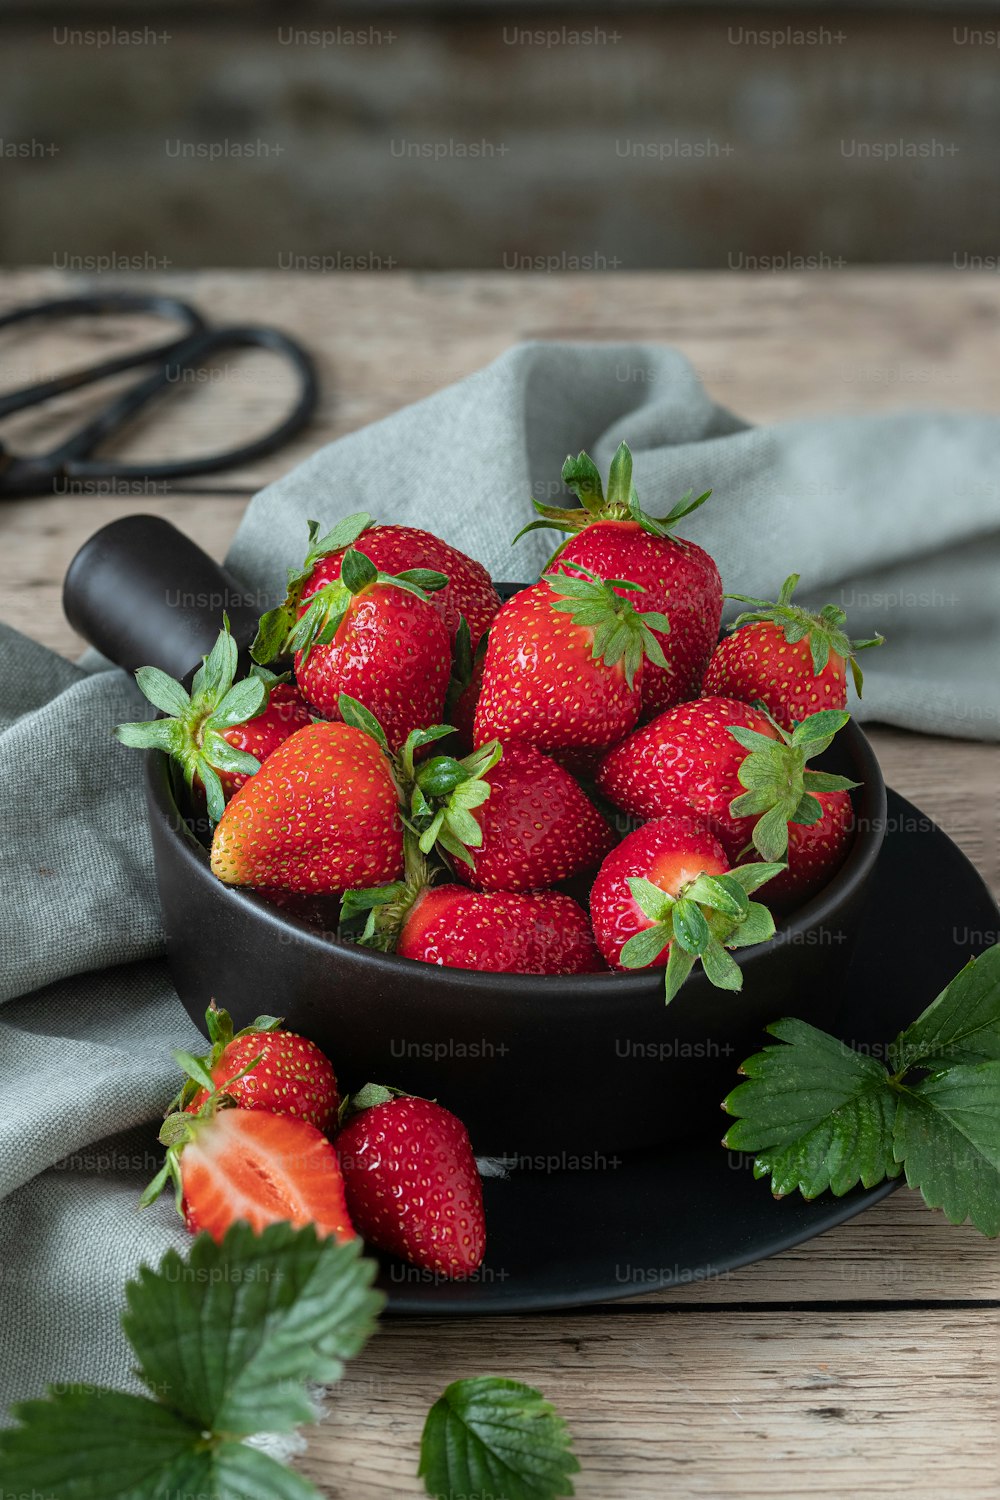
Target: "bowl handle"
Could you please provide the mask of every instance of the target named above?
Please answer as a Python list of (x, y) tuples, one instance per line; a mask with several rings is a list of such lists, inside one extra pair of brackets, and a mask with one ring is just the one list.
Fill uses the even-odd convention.
[(243, 649), (252, 641), (263, 604), (248, 597), (247, 592), (199, 546), (169, 522), (155, 515), (137, 514), (118, 519), (96, 532), (73, 557), (64, 580), (63, 607), (70, 624), (85, 640), (118, 665), (132, 672), (141, 665), (151, 665), (182, 679), (212, 647), (226, 612), (237, 644)]

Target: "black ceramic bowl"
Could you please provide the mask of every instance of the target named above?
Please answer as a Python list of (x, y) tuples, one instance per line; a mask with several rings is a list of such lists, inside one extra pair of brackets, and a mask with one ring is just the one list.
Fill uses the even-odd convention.
[[(847, 862), (822, 892), (783, 921), (771, 943), (735, 953), (745, 981), (740, 994), (715, 990), (696, 969), (669, 1007), (664, 1003), (662, 970), (566, 977), (500, 975), (426, 965), (357, 948), (247, 892), (224, 886), (211, 875), (206, 849), (188, 824), (164, 755), (148, 753), (147, 799), (169, 963), (179, 995), (198, 1024), (213, 996), (242, 1026), (262, 1011), (277, 1014), (328, 1052), (346, 1089), (372, 1079), (438, 1099), (467, 1122), (477, 1152), (518, 1158), (558, 1155), (562, 1162), (625, 1150), (724, 1125), (718, 1108), (741, 1060), (761, 1046), (765, 1024), (791, 1014), (825, 1028), (834, 1023), (869, 881), (885, 831), (885, 787), (877, 761), (861, 730), (852, 721), (820, 764), (861, 783), (854, 795), (857, 831)], [(131, 517), (105, 528), (81, 550), (67, 574), (66, 611), (76, 629), (127, 669), (148, 661), (180, 676), (188, 673), (215, 638), (223, 606), (246, 641), (261, 604), (241, 598), (239, 587), (174, 528), (151, 517)], [(128, 573), (130, 595), (144, 601), (139, 615), (112, 587), (118, 572)]]

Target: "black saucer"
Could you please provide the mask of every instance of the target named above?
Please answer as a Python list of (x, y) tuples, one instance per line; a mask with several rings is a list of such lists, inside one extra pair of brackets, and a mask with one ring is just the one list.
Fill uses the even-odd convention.
[[(720, 1113), (718, 1134), (626, 1156), (562, 1162), (530, 1161), (484, 1184), (489, 1249), (486, 1263), (474, 1280), (449, 1283), (401, 1263), (386, 1263), (379, 1283), (389, 1295), (389, 1311), (405, 1315), (486, 1314), (551, 1309), (619, 1298), (726, 1273), (810, 1239), (860, 1213), (900, 1185), (898, 1180), (836, 1199), (827, 1193), (809, 1204), (796, 1195), (775, 1202), (766, 1181), (754, 1181), (750, 1160), (719, 1145), (728, 1117)], [(838, 1032), (845, 1041), (876, 1050), (919, 1013), (969, 959), (997, 940), (998, 908), (977, 871), (953, 842), (910, 802), (889, 791), (887, 836), (868, 895), (866, 919), (847, 978)]]

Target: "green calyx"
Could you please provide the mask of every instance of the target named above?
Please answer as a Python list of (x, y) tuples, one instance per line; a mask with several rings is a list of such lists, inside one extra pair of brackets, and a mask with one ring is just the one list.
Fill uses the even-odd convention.
[(389, 1086), (369, 1082), (353, 1094), (345, 1097), (339, 1105), (337, 1123), (338, 1129), (355, 1115), (376, 1107), (389, 1103), (398, 1098), (414, 1097), (406, 1092)]
[(346, 694), (340, 694), (338, 705), (343, 721), (364, 732), (377, 743), (390, 761), (400, 800), (400, 811), (405, 826), (417, 841), (417, 851), (424, 856), (435, 851), (473, 866), (469, 850), (482, 844), (482, 830), (472, 812), (489, 798), (491, 787), (485, 777), (501, 758), (502, 746), (494, 739), (462, 759), (442, 754), (417, 762), (419, 750), (455, 732), (453, 725), (444, 724), (411, 731), (402, 747), (393, 755), (378, 719), (360, 702)]
[(393, 585), (425, 601), (430, 593), (444, 588), (448, 581), (447, 576), (435, 571), (417, 568), (394, 575), (381, 572), (367, 555), (350, 545), (343, 556), (339, 579), (324, 585), (310, 596), (302, 613), (298, 614), (301, 597), (290, 607), (287, 603), (262, 618), (251, 652), (255, 661), (266, 662), (281, 654), (301, 652), (304, 665), (314, 646), (331, 644), (354, 599), (375, 585)]
[(347, 891), (342, 898), (339, 931), (339, 936), (363, 946), (386, 952), (393, 952), (403, 925), (418, 896), (428, 888), (439, 871), (420, 850), (417, 838), (408, 828), (404, 833), (404, 873), (402, 879), (381, 886)]
[(253, 776), (261, 766), (255, 757), (230, 745), (223, 732), (256, 717), (267, 707), (271, 687), (281, 679), (261, 668), (254, 668), (248, 677), (235, 682), (239, 652), (230, 632), (228, 617), (224, 615), (222, 632), (194, 676), (190, 693), (177, 681), (155, 667), (145, 666), (135, 672), (136, 681), (147, 700), (165, 716), (154, 720), (118, 725), (113, 732), (118, 741), (131, 747), (161, 749), (180, 765), (189, 789), (197, 777), (204, 788), (209, 817), (217, 824), (225, 809), (225, 796), (218, 772)]
[(757, 817), (751, 837), (754, 849), (766, 860), (781, 860), (788, 852), (788, 823), (811, 825), (819, 821), (824, 809), (815, 794), (850, 790), (859, 784), (839, 775), (806, 769), (808, 760), (826, 750), (851, 716), (847, 711), (821, 710), (802, 721), (790, 732), (770, 720), (781, 739), (773, 739), (755, 730), (731, 726), (728, 731), (749, 753), (740, 766), (737, 779), (748, 790), (731, 801), (729, 811), (734, 817)]
[(855, 653), (885, 643), (881, 634), (862, 640), (851, 640), (845, 632), (846, 611), (831, 603), (815, 614), (791, 602), (800, 579), (800, 574), (792, 574), (785, 579), (777, 600), (772, 602), (737, 594), (726, 594), (727, 599), (751, 605), (751, 609), (740, 614), (730, 628), (735, 631), (750, 623), (773, 623), (780, 626), (788, 643), (792, 645), (808, 638), (815, 676), (819, 676), (826, 667), (832, 654), (839, 656), (850, 665), (857, 697), (862, 697), (863, 675)]
[(210, 1044), (210, 1052), (199, 1056), (178, 1049), (173, 1055), (186, 1075), (185, 1082), (168, 1107), (167, 1114), (185, 1110), (200, 1090), (205, 1089), (211, 1094), (218, 1088), (211, 1074), (230, 1043), (249, 1034), (274, 1032), (282, 1027), (282, 1018), (266, 1015), (259, 1016), (248, 1026), (235, 1033), (229, 1012), (217, 1006), (213, 999), (205, 1012), (206, 1028)]
[(749, 900), (750, 894), (787, 867), (780, 862), (745, 864), (719, 876), (701, 873), (672, 896), (645, 878), (634, 877), (627, 880), (633, 899), (652, 924), (631, 937), (622, 948), (619, 961), (627, 969), (643, 969), (655, 962), (669, 942), (670, 950), (665, 972), (665, 1002), (670, 1003), (696, 963), (700, 961), (707, 978), (717, 988), (735, 991), (742, 989), (742, 972), (728, 950), (769, 941), (776, 929), (768, 908)]
[(286, 640), (296, 621), (305, 586), (317, 564), (326, 557), (351, 545), (374, 523), (370, 513), (362, 512), (346, 516), (327, 532), (323, 533), (317, 520), (308, 520), (308, 548), (302, 565), (288, 570), (285, 601), (261, 617), (255, 639), (251, 647), (251, 655), (256, 662), (267, 663), (283, 652)]
[(653, 631), (668, 635), (670, 628), (668, 617), (658, 612), (641, 612), (615, 591), (620, 589), (639, 594), (646, 592), (642, 586), (628, 580), (605, 579), (579, 564), (573, 564), (586, 577), (578, 578), (562, 572), (544, 574), (542, 579), (558, 598), (550, 605), (554, 610), (569, 614), (574, 623), (592, 632), (592, 657), (610, 667), (624, 661), (626, 681), (631, 688), (643, 660), (647, 658), (660, 667), (667, 668), (667, 661)]
[(584, 452), (566, 458), (561, 473), (562, 480), (581, 502), (579, 507), (550, 506), (533, 499), (532, 504), (541, 519), (528, 523), (514, 538), (515, 542), (530, 531), (541, 529), (554, 529), (574, 534), (582, 531), (593, 522), (603, 520), (634, 521), (652, 536), (669, 537), (679, 521), (702, 505), (711, 495), (711, 489), (695, 497), (690, 490), (663, 517), (654, 517), (640, 506), (633, 479), (633, 458), (628, 445), (622, 441), (611, 463), (606, 493), (599, 471), (591, 458)]

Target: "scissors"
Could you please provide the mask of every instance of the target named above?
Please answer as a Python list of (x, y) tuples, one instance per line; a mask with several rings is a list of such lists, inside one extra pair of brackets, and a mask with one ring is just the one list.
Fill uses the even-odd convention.
[[(318, 400), (318, 379), (313, 359), (294, 339), (270, 327), (246, 325), (211, 326), (194, 307), (173, 297), (125, 293), (67, 297), (33, 304), (0, 316), (0, 329), (36, 320), (49, 322), (72, 316), (135, 313), (152, 314), (179, 325), (181, 332), (164, 342), (117, 355), (104, 361), (0, 395), (0, 419), (132, 369), (149, 368), (150, 373), (110, 401), (106, 408), (54, 449), (41, 455), (19, 457), (0, 443), (0, 499), (52, 493), (60, 480), (99, 479), (158, 481), (211, 473), (242, 465), (277, 449), (303, 428), (313, 414)], [(93, 457), (94, 451), (179, 378), (181, 371), (204, 365), (220, 351), (255, 347), (280, 353), (290, 363), (297, 377), (297, 398), (291, 411), (268, 434), (220, 453), (164, 462), (131, 464)]]

